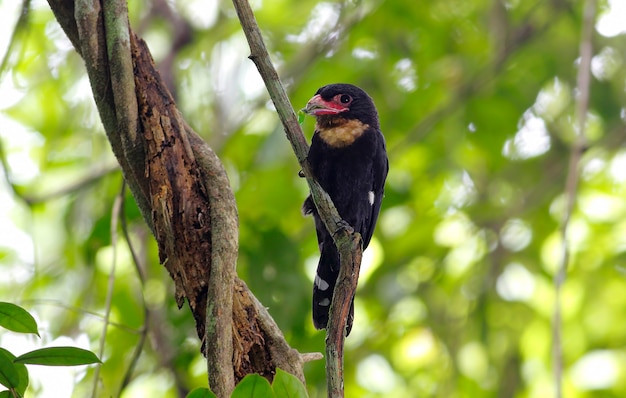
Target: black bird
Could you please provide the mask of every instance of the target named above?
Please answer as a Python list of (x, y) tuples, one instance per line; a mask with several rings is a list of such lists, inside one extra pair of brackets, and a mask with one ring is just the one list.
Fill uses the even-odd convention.
[[(380, 129), (377, 110), (372, 100), (366, 92), (356, 86), (348, 84), (331, 84), (320, 88), (307, 104), (304, 112), (316, 117), (316, 125), (308, 157), (314, 176), (321, 186), (329, 195), (343, 220), (362, 235), (363, 249), (367, 248), (372, 236), (380, 210), (388, 168), (388, 162), (384, 137)], [(326, 328), (329, 315), (329, 309), (339, 271), (340, 263), (338, 251), (331, 236), (321, 220), (310, 195), (304, 202), (303, 211), (305, 215), (312, 214), (315, 222), (319, 248), (321, 254), (315, 278), (313, 290), (313, 322), (317, 329)], [(351, 332), (354, 314), (353, 301), (347, 323), (346, 336)]]

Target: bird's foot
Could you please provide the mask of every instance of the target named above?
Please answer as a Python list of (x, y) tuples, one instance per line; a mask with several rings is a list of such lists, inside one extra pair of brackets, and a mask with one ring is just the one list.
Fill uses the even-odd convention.
[(349, 233), (352, 234), (354, 233), (354, 229), (351, 227), (349, 223), (342, 219), (338, 222), (337, 223), (337, 229), (336, 233), (339, 232), (341, 231), (339, 230), (345, 230)]

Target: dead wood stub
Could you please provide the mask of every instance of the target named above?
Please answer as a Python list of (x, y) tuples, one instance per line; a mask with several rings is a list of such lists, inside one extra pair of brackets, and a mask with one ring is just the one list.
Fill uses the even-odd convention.
[(257, 373), (266, 378), (271, 382), (276, 372), (276, 365), (272, 357), (272, 354), (264, 336), (266, 332), (259, 323), (257, 311), (246, 290), (243, 286), (240, 280), (236, 280), (233, 298), (233, 315), (234, 331), (233, 336), (234, 342), (233, 346), (234, 350), (234, 369), (236, 384), (249, 373)]

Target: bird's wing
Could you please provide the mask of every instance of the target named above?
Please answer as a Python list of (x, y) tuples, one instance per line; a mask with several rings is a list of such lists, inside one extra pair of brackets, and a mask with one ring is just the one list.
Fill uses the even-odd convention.
[(374, 195), (372, 204), (371, 205), (369, 217), (367, 217), (367, 224), (364, 229), (362, 238), (364, 248), (368, 246), (374, 231), (375, 227), (381, 207), (382, 201), (384, 194), (384, 186), (389, 167), (384, 138), (381, 132), (377, 132), (378, 141), (372, 164), (372, 182), (371, 191)]

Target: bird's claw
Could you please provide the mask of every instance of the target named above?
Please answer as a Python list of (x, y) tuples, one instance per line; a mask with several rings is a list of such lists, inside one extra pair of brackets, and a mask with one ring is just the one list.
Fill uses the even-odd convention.
[(342, 219), (338, 222), (337, 223), (337, 228), (338, 228), (337, 232), (339, 232), (339, 230), (346, 230), (348, 233), (353, 234), (354, 232), (354, 230), (349, 223)]

